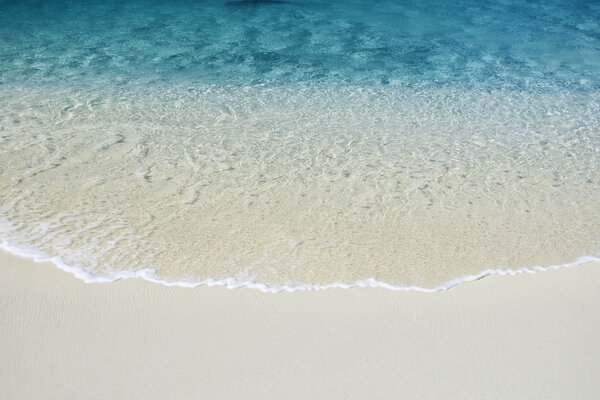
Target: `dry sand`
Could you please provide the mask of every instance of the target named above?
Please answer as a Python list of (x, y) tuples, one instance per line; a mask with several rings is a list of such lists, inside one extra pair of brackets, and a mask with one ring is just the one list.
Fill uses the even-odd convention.
[(393, 399), (597, 399), (600, 387), (600, 263), (522, 276), (491, 277), (433, 294), (372, 289), (359, 289), (267, 294), (252, 289), (198, 288), (171, 288), (139, 280), (87, 285), (47, 263), (37, 263), (2, 253), (0, 259), (0, 398), (9, 399)]

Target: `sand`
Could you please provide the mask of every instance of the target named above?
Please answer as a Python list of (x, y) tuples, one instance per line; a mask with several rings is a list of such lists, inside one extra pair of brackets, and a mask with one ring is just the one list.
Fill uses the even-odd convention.
[(597, 399), (600, 392), (600, 263), (515, 277), (493, 276), (439, 293), (398, 292), (375, 288), (268, 294), (255, 290), (199, 287), (194, 289), (168, 287), (139, 280), (125, 280), (113, 283), (85, 284), (47, 263), (37, 263), (4, 253), (0, 257), (0, 397), (7, 399), (360, 399)]

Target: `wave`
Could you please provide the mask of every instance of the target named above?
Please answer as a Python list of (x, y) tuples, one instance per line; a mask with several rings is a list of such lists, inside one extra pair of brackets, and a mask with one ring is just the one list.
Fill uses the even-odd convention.
[[(269, 87), (161, 87), (75, 88), (65, 87), (13, 88), (2, 93), (2, 107), (7, 113), (0, 150), (0, 239), (25, 246), (40, 259), (59, 254), (61, 264), (75, 267), (84, 280), (111, 280), (133, 275), (161, 281), (165, 276), (189, 285), (212, 284), (239, 286), (269, 282), (269, 290), (282, 290), (286, 283), (334, 282), (325, 286), (381, 286), (393, 282), (433, 290), (484, 275), (508, 271), (481, 270), (481, 266), (503, 266), (515, 272), (519, 267), (567, 262), (598, 249), (600, 175), (599, 128), (600, 93), (563, 93), (559, 95), (471, 91), (376, 89), (301, 86)], [(205, 281), (207, 277), (230, 277)]]
[(476, 281), (491, 275), (512, 276), (575, 267), (594, 262), (600, 262), (600, 257), (592, 256), (583, 256), (572, 262), (554, 265), (526, 267), (511, 269), (494, 268), (484, 270), (477, 274), (464, 276), (447, 281), (439, 286), (429, 287), (395, 284), (370, 278), (349, 283), (335, 282), (324, 284), (313, 284), (309, 283), (293, 285), (288, 285), (261, 283), (249, 280), (239, 280), (233, 277), (221, 279), (189, 280), (172, 280), (160, 278), (153, 269), (141, 269), (134, 271), (117, 271), (109, 274), (97, 275), (80, 266), (72, 266), (67, 264), (58, 256), (51, 256), (39, 250), (30, 247), (17, 245), (3, 240), (0, 244), (0, 249), (12, 254), (30, 259), (36, 262), (50, 262), (63, 271), (70, 273), (76, 278), (86, 283), (106, 283), (126, 279), (140, 278), (148, 282), (161, 284), (170, 287), (180, 287), (193, 288), (201, 286), (223, 286), (229, 289), (246, 288), (257, 289), (265, 293), (292, 292), (315, 290), (363, 288), (382, 288), (397, 291), (411, 291), (433, 293), (447, 290), (461, 284)]

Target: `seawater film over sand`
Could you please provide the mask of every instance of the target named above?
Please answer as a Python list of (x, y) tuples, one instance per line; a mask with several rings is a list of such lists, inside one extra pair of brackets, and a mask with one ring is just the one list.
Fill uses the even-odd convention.
[(253, 284), (265, 289), (315, 287), (358, 282), (403, 287), (436, 288), (483, 273), (579, 263), (600, 255), (600, 223), (600, 7), (592, 2), (576, 6), (568, 2), (433, 2), (398, 5), (394, 2), (324, 2), (178, 1), (168, 4), (129, 1), (77, 2), (59, 1), (0, 4), (0, 38), (0, 238), (5, 249), (50, 258), (88, 280), (104, 280), (136, 275), (167, 282)]

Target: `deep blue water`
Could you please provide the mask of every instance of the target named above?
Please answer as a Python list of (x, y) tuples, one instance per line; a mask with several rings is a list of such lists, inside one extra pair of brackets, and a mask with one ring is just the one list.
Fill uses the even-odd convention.
[(507, 1), (438, 0), (434, 1), (302, 1), (298, 0), (244, 1), (210, 0), (144, 1), (140, 0), (50, 1), (0, 1), (0, 84), (44, 83), (95, 84), (101, 83), (150, 82), (162, 83), (179, 82), (228, 84), (285, 83), (309, 82), (366, 85), (428, 86), (449, 85), (469, 88), (535, 90), (594, 90), (600, 88), (600, 2), (563, 0)]

